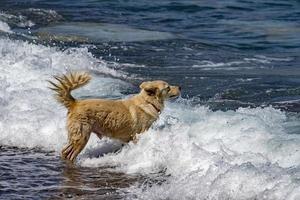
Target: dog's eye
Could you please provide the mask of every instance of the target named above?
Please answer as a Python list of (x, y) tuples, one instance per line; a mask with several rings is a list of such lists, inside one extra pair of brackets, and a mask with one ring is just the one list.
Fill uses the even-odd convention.
[(170, 90), (170, 87), (169, 85), (166, 89), (169, 93)]

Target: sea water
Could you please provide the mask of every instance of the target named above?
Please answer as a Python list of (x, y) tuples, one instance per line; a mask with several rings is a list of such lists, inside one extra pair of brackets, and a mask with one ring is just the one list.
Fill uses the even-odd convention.
[[(85, 1), (55, 1), (51, 2), (3, 1), (0, 5), (0, 193), (0, 199), (154, 199), (289, 199), (293, 200), (300, 199), (300, 139), (299, 104), (300, 92), (299, 49), (300, 45), (298, 24), (300, 19), (298, 10), (300, 6), (297, 2), (273, 1), (228, 1), (224, 2), (196, 1), (127, 2)], [(158, 121), (145, 133), (140, 135), (137, 144), (130, 143), (125, 145), (107, 138), (99, 140), (94, 134), (74, 165), (60, 160), (60, 151), (67, 141), (67, 134), (65, 129), (66, 109), (55, 101), (47, 82), (52, 76), (73, 71), (89, 71), (93, 78), (88, 85), (73, 92), (75, 98), (126, 98), (139, 91), (139, 85), (143, 80), (162, 79), (182, 87), (182, 96), (168, 102)], [(41, 31), (50, 33), (40, 36)], [(74, 35), (65, 34), (71, 31)], [(51, 31), (56, 26), (55, 32)]]

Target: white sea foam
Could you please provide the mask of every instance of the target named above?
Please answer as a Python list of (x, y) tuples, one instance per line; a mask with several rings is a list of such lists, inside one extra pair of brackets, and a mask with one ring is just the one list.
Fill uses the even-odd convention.
[(6, 22), (0, 21), (0, 31), (8, 33), (12, 33), (12, 32), (9, 26)]
[[(53, 74), (60, 74), (70, 70), (80, 70), (100, 72), (112, 76), (126, 76), (107, 67), (104, 61), (95, 58), (90, 54), (86, 48), (70, 49), (63, 51), (56, 48), (47, 47), (40, 45), (30, 44), (26, 42), (0, 38), (0, 138), (0, 145), (9, 145), (23, 147), (39, 147), (50, 150), (59, 150), (66, 141), (65, 124), (65, 120), (66, 110), (53, 100), (52, 92), (48, 89), (46, 80), (51, 78)], [(103, 78), (96, 76), (88, 86), (82, 89), (81, 95), (92, 95), (90, 91), (99, 92), (99, 95), (112, 95), (116, 96), (120, 95), (118, 85), (126, 83), (110, 78)]]
[(231, 70), (236, 70), (241, 69), (238, 67), (230, 67), (233, 66), (239, 65), (244, 63), (243, 62), (237, 61), (230, 62), (226, 63), (221, 62), (219, 63), (215, 63), (211, 61), (205, 60), (203, 61), (202, 61), (198, 64), (197, 65), (193, 65), (194, 68), (201, 68), (203, 70), (216, 70), (220, 69)]
[(290, 135), (286, 132), (288, 120), (285, 113), (271, 107), (250, 109), (251, 108), (241, 108), (235, 111), (229, 111), (225, 112), (219, 111), (214, 112), (205, 107), (191, 107), (178, 103), (167, 104), (167, 108), (155, 126), (145, 134), (141, 135), (139, 142), (135, 144), (130, 144), (122, 149), (120, 153), (114, 153), (98, 158), (91, 158), (81, 157), (80, 164), (84, 166), (95, 167), (109, 165), (115, 165), (117, 170), (130, 174), (138, 173), (150, 177), (154, 174), (163, 171), (167, 174), (166, 181), (158, 185), (135, 185), (125, 190), (126, 194), (131, 194), (129, 198), (144, 199), (267, 199), (296, 199), (300, 197), (300, 153), (300, 135)]
[[(124, 146), (120, 152), (107, 154), (100, 157), (95, 156), (117, 149), (119, 144), (107, 139), (100, 141), (93, 135), (85, 151), (80, 155), (78, 164), (89, 167), (110, 166), (116, 166), (112, 169), (129, 174), (141, 174), (152, 179), (156, 179), (155, 174), (163, 172), (167, 175), (160, 184), (137, 184), (121, 191), (127, 195), (129, 199), (255, 199), (300, 199), (300, 134), (288, 134), (289, 130), (299, 127), (297, 120), (290, 121), (286, 114), (271, 107), (263, 108), (241, 108), (235, 111), (212, 111), (208, 108), (203, 106), (190, 106), (181, 99), (174, 103), (168, 103), (160, 118), (150, 130), (141, 135), (138, 143)], [(67, 70), (90, 70), (108, 74), (114, 76), (126, 76), (107, 67), (107, 63), (92, 56), (85, 48), (61, 50), (56, 48), (5, 39), (0, 39), (0, 145), (6, 145), (22, 147), (38, 147), (59, 152), (66, 140), (65, 123), (66, 110), (55, 102), (45, 80), (49, 79), (51, 75), (63, 73)], [(91, 95), (95, 92), (108, 96), (113, 93), (120, 96), (120, 90), (115, 86), (126, 83), (111, 78), (95, 77), (94, 81), (74, 95)]]
[(245, 69), (249, 70), (257, 68), (266, 68), (266, 66), (262, 66), (262, 64), (270, 64), (274, 62), (288, 62), (294, 59), (288, 57), (286, 58), (281, 58), (269, 57), (262, 55), (256, 55), (256, 56), (248, 58), (244, 58), (240, 60), (225, 62), (215, 62), (207, 60), (202, 61), (197, 64), (193, 65), (194, 68), (199, 68), (202, 70), (229, 70), (227, 71), (241, 70)]
[(289, 57), (283, 58), (269, 57), (262, 55), (258, 55), (255, 57), (259, 58), (263, 60), (271, 61), (275, 61), (288, 62), (293, 60), (293, 58)]
[(16, 26), (19, 27), (23, 28), (27, 27), (31, 27), (35, 25), (32, 21), (27, 19), (25, 16), (21, 15), (14, 15), (3, 12), (0, 11), (0, 19), (1, 21), (11, 25), (11, 24)]

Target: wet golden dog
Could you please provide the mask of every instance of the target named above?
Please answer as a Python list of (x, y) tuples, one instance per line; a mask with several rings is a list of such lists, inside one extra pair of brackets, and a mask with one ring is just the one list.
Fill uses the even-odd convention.
[(141, 92), (128, 99), (120, 100), (94, 99), (76, 100), (71, 96), (71, 91), (80, 87), (86, 84), (90, 81), (91, 77), (88, 73), (71, 73), (70, 74), (61, 76), (55, 76), (56, 82), (49, 81), (53, 87), (49, 88), (56, 92), (56, 99), (68, 109), (67, 119), (68, 139), (68, 144), (62, 149), (62, 157), (69, 160), (74, 161), (78, 155), (86, 145), (92, 132), (96, 134), (99, 138), (105, 136), (127, 142), (136, 140), (136, 135), (147, 130), (158, 117), (164, 106), (164, 102), (167, 98), (178, 96), (180, 93), (180, 87), (176, 86), (171, 86), (166, 82), (160, 80), (143, 82), (140, 86)]

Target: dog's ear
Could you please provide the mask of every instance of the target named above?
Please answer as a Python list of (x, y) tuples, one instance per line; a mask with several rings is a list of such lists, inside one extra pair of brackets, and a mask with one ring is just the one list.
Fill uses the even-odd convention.
[(150, 83), (152, 82), (146, 81), (148, 82), (144, 82), (140, 85), (140, 89), (142, 89), (146, 91), (148, 95), (153, 96), (156, 94), (157, 88), (152, 84)]

